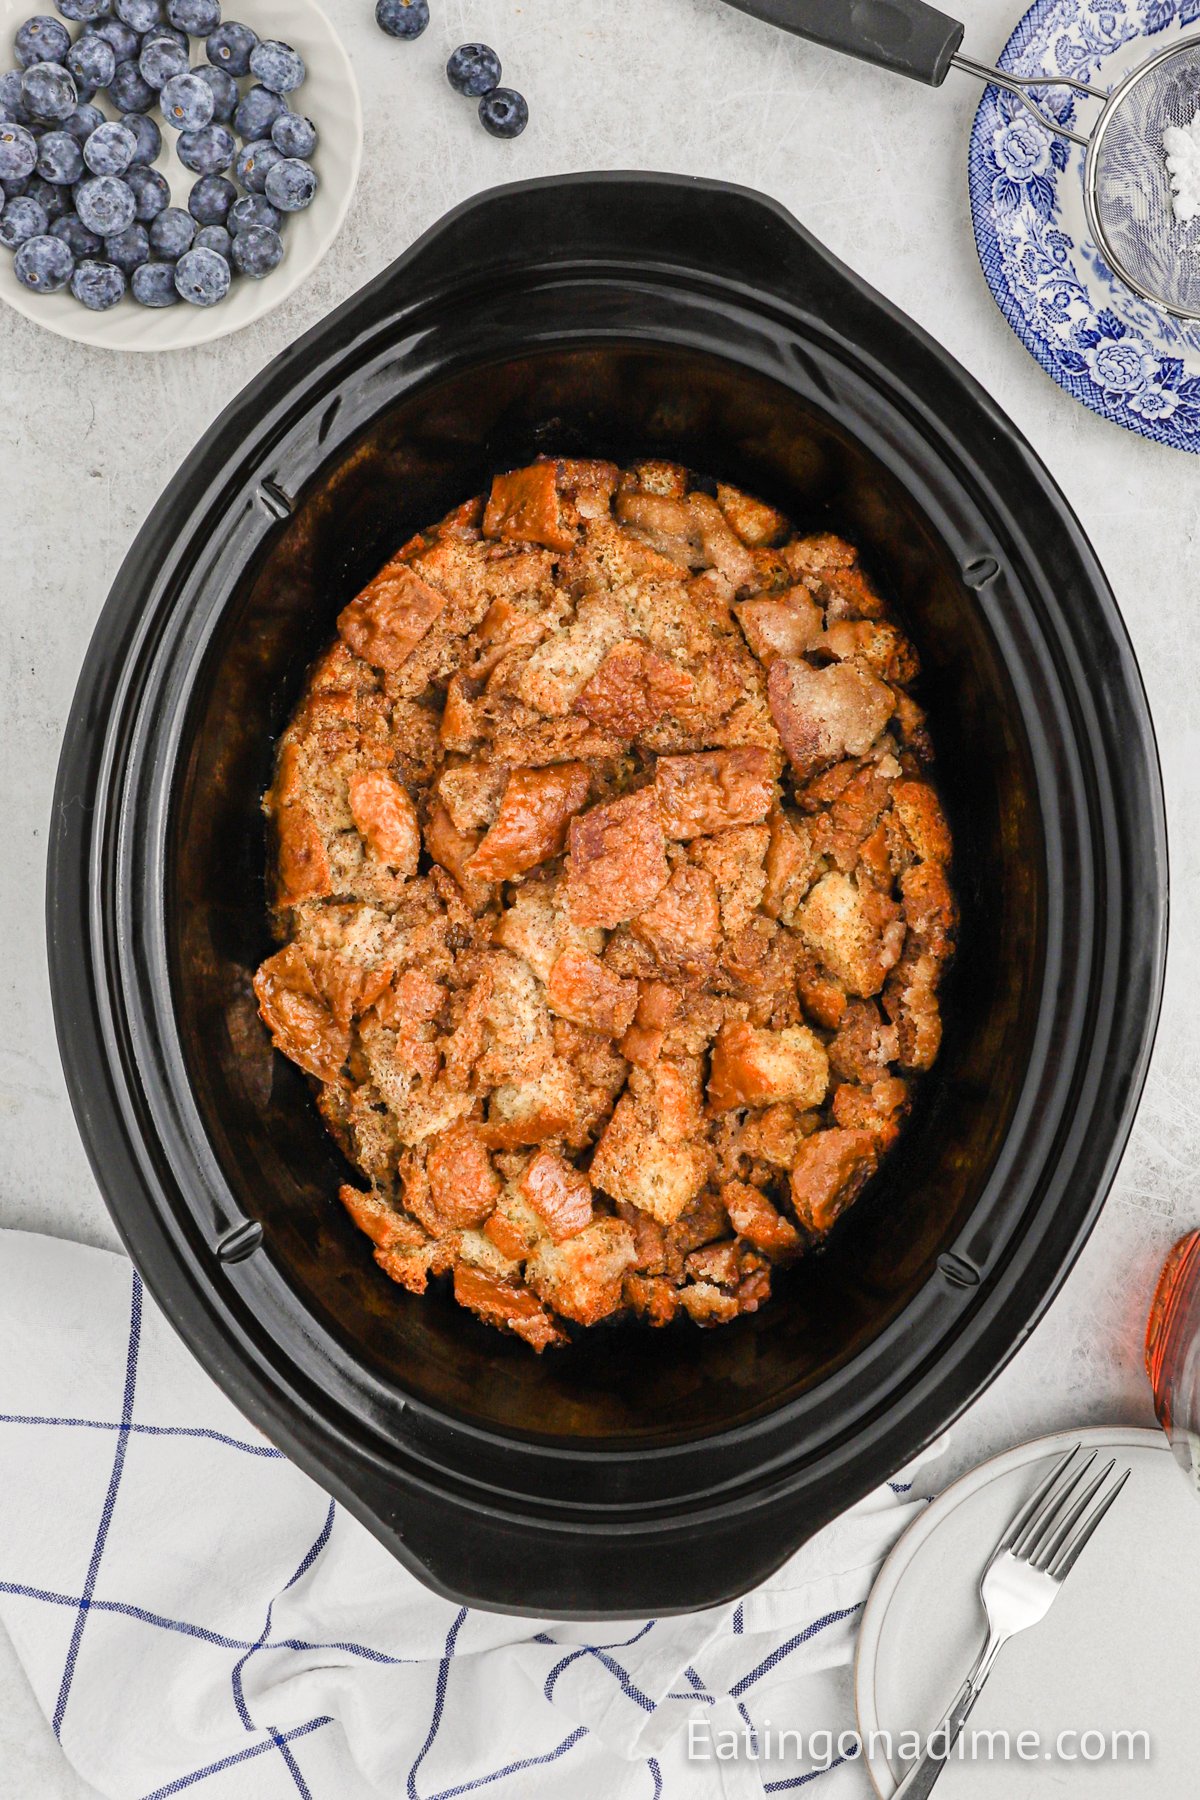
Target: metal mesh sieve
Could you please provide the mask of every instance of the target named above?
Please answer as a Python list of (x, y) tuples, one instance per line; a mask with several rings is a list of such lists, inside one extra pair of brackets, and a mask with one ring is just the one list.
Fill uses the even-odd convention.
[(1156, 55), (1133, 72), (1111, 93), (1090, 137), (1085, 172), (1085, 196), (1091, 228), (1114, 273), (1144, 297), (1180, 315), (1200, 318), (1200, 220), (1181, 226), (1172, 213), (1172, 194), (1162, 138), (1167, 127), (1188, 125), (1200, 107), (1200, 39), (1192, 39)]

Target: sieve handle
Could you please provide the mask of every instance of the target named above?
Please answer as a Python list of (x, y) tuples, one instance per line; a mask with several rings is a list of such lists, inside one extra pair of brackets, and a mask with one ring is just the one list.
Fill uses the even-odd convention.
[(829, 48), (933, 86), (942, 84), (964, 35), (962, 25), (921, 0), (725, 0), (730, 5), (765, 22)]

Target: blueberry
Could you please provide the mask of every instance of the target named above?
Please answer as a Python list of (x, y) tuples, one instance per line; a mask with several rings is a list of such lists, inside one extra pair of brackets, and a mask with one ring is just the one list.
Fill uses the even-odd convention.
[(223, 256), (210, 249), (194, 248), (184, 254), (176, 264), (175, 279), (177, 291), (186, 302), (201, 307), (210, 307), (219, 303), (228, 294), (231, 283), (230, 265)]
[(0, 208), (2, 208), (4, 200), (25, 196), (29, 187), (30, 177), (16, 179), (8, 179), (0, 178), (0, 195), (4, 196), (0, 203)]
[(113, 47), (104, 39), (93, 33), (84, 33), (70, 49), (66, 58), (66, 66), (78, 86), (94, 90), (108, 85), (115, 73), (117, 58)]
[(140, 223), (135, 223), (120, 233), (104, 238), (104, 257), (128, 275), (150, 258), (149, 238), (145, 226)]
[(236, 177), (248, 194), (264, 194), (267, 175), (274, 166), (284, 159), (269, 139), (264, 138), (246, 144), (238, 156), (236, 162)]
[(114, 8), (117, 18), (139, 34), (144, 34), (163, 22), (163, 14), (161, 0), (115, 0)]
[(16, 60), (22, 69), (44, 61), (63, 63), (71, 47), (71, 37), (62, 22), (47, 15), (36, 15), (25, 22), (17, 31), (14, 42)]
[(150, 41), (164, 39), (174, 43), (181, 49), (190, 54), (190, 40), (187, 33), (169, 24), (163, 24), (153, 28), (150, 32), (143, 35), (141, 42), (143, 49)]
[(83, 173), (84, 157), (78, 141), (65, 130), (44, 132), (39, 144), (37, 172), (44, 180), (61, 185), (70, 185), (79, 179)]
[(133, 113), (146, 114), (157, 101), (157, 91), (142, 77), (138, 60), (127, 60), (119, 63), (108, 91), (113, 104), (123, 114)]
[(47, 234), (49, 223), (45, 210), (35, 201), (25, 196), (19, 196), (8, 200), (0, 214), (0, 244), (11, 250), (29, 238)]
[(240, 93), (235, 79), (221, 69), (205, 64), (193, 68), (192, 73), (207, 84), (213, 95), (214, 106), (213, 115), (214, 121), (224, 122), (232, 119), (240, 98)]
[(263, 196), (251, 194), (238, 199), (231, 208), (226, 223), (231, 235), (236, 238), (244, 230), (256, 228), (277, 232), (282, 222), (281, 216)]
[(377, 0), (375, 15), (378, 26), (391, 36), (402, 39), (416, 39), (428, 26), (430, 15), (428, 0)]
[(15, 271), (18, 281), (29, 290), (41, 293), (55, 293), (65, 287), (71, 276), (75, 265), (73, 256), (65, 243), (58, 238), (48, 235), (41, 235), (27, 239), (18, 247), (15, 258)]
[(283, 241), (278, 231), (257, 225), (246, 225), (234, 235), (232, 253), (234, 266), (239, 273), (252, 279), (263, 279), (279, 265), (284, 253)]
[(250, 72), (250, 54), (259, 41), (257, 34), (246, 25), (230, 21), (218, 26), (207, 38), (206, 55), (211, 64), (233, 76), (244, 76)]
[(155, 161), (161, 150), (162, 144), (161, 134), (156, 122), (146, 114), (133, 112), (124, 115), (120, 122), (134, 134), (136, 146), (132, 161), (134, 166), (141, 165), (147, 166)]
[(193, 242), (193, 249), (209, 249), (222, 256), (227, 263), (231, 262), (232, 240), (230, 233), (223, 225), (206, 225), (199, 229)]
[(447, 79), (456, 92), (468, 97), (478, 98), (493, 91), (499, 85), (501, 76), (501, 62), (495, 51), (483, 43), (469, 43), (459, 47), (451, 54), (446, 67)]
[(73, 22), (90, 23), (103, 19), (110, 12), (110, 0), (55, 0), (56, 7), (63, 17)]
[(237, 151), (236, 140), (229, 128), (223, 125), (210, 125), (201, 130), (181, 133), (178, 143), (179, 159), (186, 169), (203, 176), (217, 176), (232, 165)]
[(209, 36), (220, 23), (220, 0), (166, 0), (166, 15), (172, 25), (194, 36)]
[(528, 122), (529, 115), (527, 102), (518, 91), (500, 86), (483, 97), (479, 105), (479, 117), (485, 129), (493, 136), (505, 139), (515, 138), (523, 132)]
[(23, 102), (21, 90), (22, 74), (21, 70), (9, 70), (0, 75), (0, 122), (28, 124), (28, 115)]
[(186, 73), (172, 77), (161, 90), (160, 103), (164, 121), (176, 131), (196, 132), (210, 124), (214, 110), (214, 96), (207, 84), (195, 74)]
[(295, 158), (283, 158), (271, 167), (266, 176), (264, 193), (269, 202), (282, 212), (292, 213), (304, 210), (312, 203), (319, 185), (316, 173), (308, 163)]
[(49, 235), (58, 238), (66, 244), (73, 258), (80, 259), (96, 255), (101, 251), (103, 242), (101, 236), (85, 227), (74, 212), (66, 212), (50, 224)]
[(109, 19), (88, 28), (84, 35), (98, 37), (112, 46), (118, 65), (124, 61), (137, 59), (140, 49), (140, 35), (128, 25), (117, 19)]
[(86, 141), (83, 151), (83, 158), (90, 170), (97, 175), (123, 175), (130, 166), (137, 149), (137, 139), (131, 128), (115, 121), (105, 121)]
[(80, 106), (62, 122), (62, 129), (70, 134), (81, 144), (85, 143), (87, 138), (100, 124), (104, 123), (104, 115), (98, 107), (89, 103)]
[(167, 261), (152, 261), (140, 265), (133, 273), (131, 280), (131, 289), (134, 300), (141, 305), (151, 308), (159, 308), (174, 305), (178, 300), (174, 279), (174, 263)]
[(275, 120), (286, 108), (281, 98), (264, 87), (255, 85), (243, 96), (234, 113), (233, 126), (246, 143), (266, 137)]
[(199, 225), (222, 225), (238, 195), (234, 184), (220, 174), (208, 174), (201, 177), (192, 187), (188, 201), (188, 210)]
[(317, 145), (317, 131), (311, 120), (292, 112), (284, 112), (273, 123), (270, 134), (272, 142), (284, 157), (307, 158), (311, 156)]
[(49, 62), (33, 65), (22, 74), (22, 101), (32, 118), (39, 121), (54, 122), (63, 120), (75, 110), (80, 100), (75, 82), (67, 69), (60, 64)]
[(0, 178), (19, 179), (32, 173), (37, 160), (37, 142), (30, 130), (24, 126), (10, 122), (0, 123)]
[(186, 48), (181, 48), (173, 39), (159, 35), (148, 40), (141, 49), (138, 65), (142, 77), (152, 89), (161, 90), (170, 79), (184, 74), (188, 70), (189, 60)]
[(158, 216), (170, 203), (170, 187), (165, 177), (157, 170), (134, 164), (128, 170), (124, 179), (134, 196), (137, 221), (147, 222)]
[(280, 40), (262, 40), (250, 53), (250, 70), (259, 82), (272, 92), (282, 95), (292, 92), (303, 84), (306, 76), (306, 68), (303, 58), (292, 46)]
[(151, 222), (149, 230), (150, 243), (157, 255), (174, 260), (186, 252), (191, 245), (197, 228), (195, 221), (189, 213), (177, 207), (170, 206), (165, 209)]
[(46, 182), (42, 177), (35, 175), (28, 181), (26, 192), (42, 206), (51, 222), (51, 234), (54, 229), (54, 223), (73, 209), (73, 190), (61, 185)]
[(85, 226), (103, 237), (118, 234), (135, 221), (136, 203), (132, 191), (124, 181), (113, 175), (101, 175), (81, 182), (75, 192), (76, 211)]
[(71, 279), (71, 292), (87, 309), (94, 311), (106, 311), (122, 299), (126, 290), (126, 276), (122, 269), (109, 261), (86, 260), (78, 264)]

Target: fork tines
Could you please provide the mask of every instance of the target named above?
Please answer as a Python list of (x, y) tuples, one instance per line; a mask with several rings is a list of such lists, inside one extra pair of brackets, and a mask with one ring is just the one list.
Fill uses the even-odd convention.
[(1132, 1473), (1128, 1468), (1107, 1487), (1116, 1462), (1110, 1459), (1090, 1480), (1085, 1480), (1096, 1459), (1096, 1452), (1077, 1462), (1082, 1446), (1077, 1442), (1053, 1467), (1008, 1528), (997, 1548), (1062, 1582)]

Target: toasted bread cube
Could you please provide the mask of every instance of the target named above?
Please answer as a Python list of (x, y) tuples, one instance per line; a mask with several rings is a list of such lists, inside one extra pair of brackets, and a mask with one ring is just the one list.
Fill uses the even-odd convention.
[(613, 1218), (598, 1218), (563, 1243), (539, 1245), (526, 1264), (526, 1281), (556, 1313), (581, 1325), (593, 1325), (623, 1305), (623, 1277), (636, 1263), (633, 1235), (628, 1226)]
[(879, 890), (836, 871), (825, 875), (812, 889), (798, 912), (797, 925), (801, 936), (826, 967), (852, 995), (867, 997), (879, 992), (889, 971), (896, 965), (904, 946), (905, 928), (898, 906)]
[(554, 463), (547, 461), (495, 477), (483, 520), (484, 536), (540, 544), (553, 551), (566, 552), (574, 547), (575, 533), (564, 518)]
[(823, 637), (823, 614), (806, 589), (798, 586), (782, 594), (755, 596), (736, 605), (733, 610), (751, 649), (762, 664), (768, 668), (778, 657), (799, 658)]
[(706, 1182), (713, 1157), (703, 1138), (698, 1071), (660, 1060), (648, 1072), (634, 1071), (628, 1091), (619, 1099), (594, 1155), (590, 1172), (592, 1183), (617, 1201), (635, 1206), (663, 1224), (670, 1224), (687, 1209)]
[(622, 739), (632, 739), (646, 732), (664, 716), (689, 699), (693, 686), (692, 678), (669, 661), (638, 641), (628, 640), (610, 650), (593, 676), (589, 679), (574, 702), (574, 709), (586, 715), (598, 728)]
[(316, 986), (306, 955), (298, 944), (292, 943), (265, 961), (256, 972), (253, 984), (260, 1015), (277, 1049), (304, 1070), (321, 1081), (335, 1081), (351, 1048), (348, 1024), (340, 1023)]
[(787, 1261), (799, 1253), (800, 1239), (794, 1227), (757, 1188), (741, 1182), (729, 1182), (721, 1190), (721, 1198), (737, 1235), (774, 1260)]
[(887, 725), (895, 707), (892, 692), (888, 685), (855, 663), (835, 663), (816, 670), (802, 661), (781, 657), (772, 662), (768, 676), (768, 697), (772, 717), (790, 761), (802, 777), (846, 757), (860, 755), (867, 751)]
[(787, 520), (780, 512), (729, 484), (717, 483), (717, 502), (730, 525), (744, 544), (752, 548), (764, 548), (778, 543), (786, 532)]
[(829, 1085), (829, 1061), (823, 1044), (806, 1026), (796, 1026), (777, 1031), (737, 1022), (723, 1025), (714, 1045), (708, 1087), (708, 1102), (714, 1112), (787, 1103), (807, 1109), (821, 1105)]
[(568, 837), (567, 893), (571, 918), (576, 926), (611, 929), (645, 911), (665, 886), (670, 874), (655, 788), (648, 787), (596, 807), (571, 821)]
[(569, 762), (541, 768), (517, 769), (509, 776), (495, 821), (465, 865), (468, 875), (489, 882), (509, 880), (559, 853), (565, 840), (568, 821), (586, 803), (591, 779), (583, 763)]
[(424, 580), (407, 563), (395, 557), (339, 615), (338, 630), (345, 643), (361, 658), (387, 673), (397, 672), (443, 611), (447, 596)]
[(386, 770), (376, 769), (351, 775), (348, 792), (350, 809), (356, 827), (377, 859), (395, 869), (405, 878), (416, 876), (421, 846), (421, 834), (414, 805), (406, 789)]
[(581, 1231), (591, 1223), (593, 1215), (592, 1187), (588, 1177), (557, 1153), (543, 1148), (531, 1161), (518, 1183), (518, 1190), (545, 1225), (554, 1241), (559, 1243)]
[(764, 748), (752, 747), (659, 758), (654, 781), (665, 835), (678, 841), (706, 835), (734, 826), (757, 823), (766, 818), (775, 799), (776, 791), (771, 757)]
[(568, 1340), (538, 1299), (528, 1288), (503, 1280), (460, 1262), (454, 1270), (454, 1295), (459, 1304), (473, 1311), (487, 1324), (511, 1331), (539, 1352), (546, 1347), (561, 1345)]
[(639, 1001), (637, 981), (619, 978), (597, 957), (582, 951), (567, 951), (556, 960), (549, 973), (546, 990), (547, 1004), (553, 1012), (574, 1023), (600, 1032), (609, 1037), (622, 1037), (632, 1022)]
[(494, 1208), (501, 1192), (501, 1184), (477, 1129), (468, 1123), (460, 1122), (434, 1140), (428, 1154), (426, 1167), (433, 1204), (439, 1217), (449, 1226), (460, 1228), (481, 1224)]
[(816, 1132), (806, 1140), (792, 1169), (790, 1180), (792, 1203), (798, 1219), (811, 1233), (822, 1234), (828, 1231), (837, 1218), (853, 1201), (877, 1167), (878, 1157), (874, 1135), (870, 1131), (835, 1128)]

